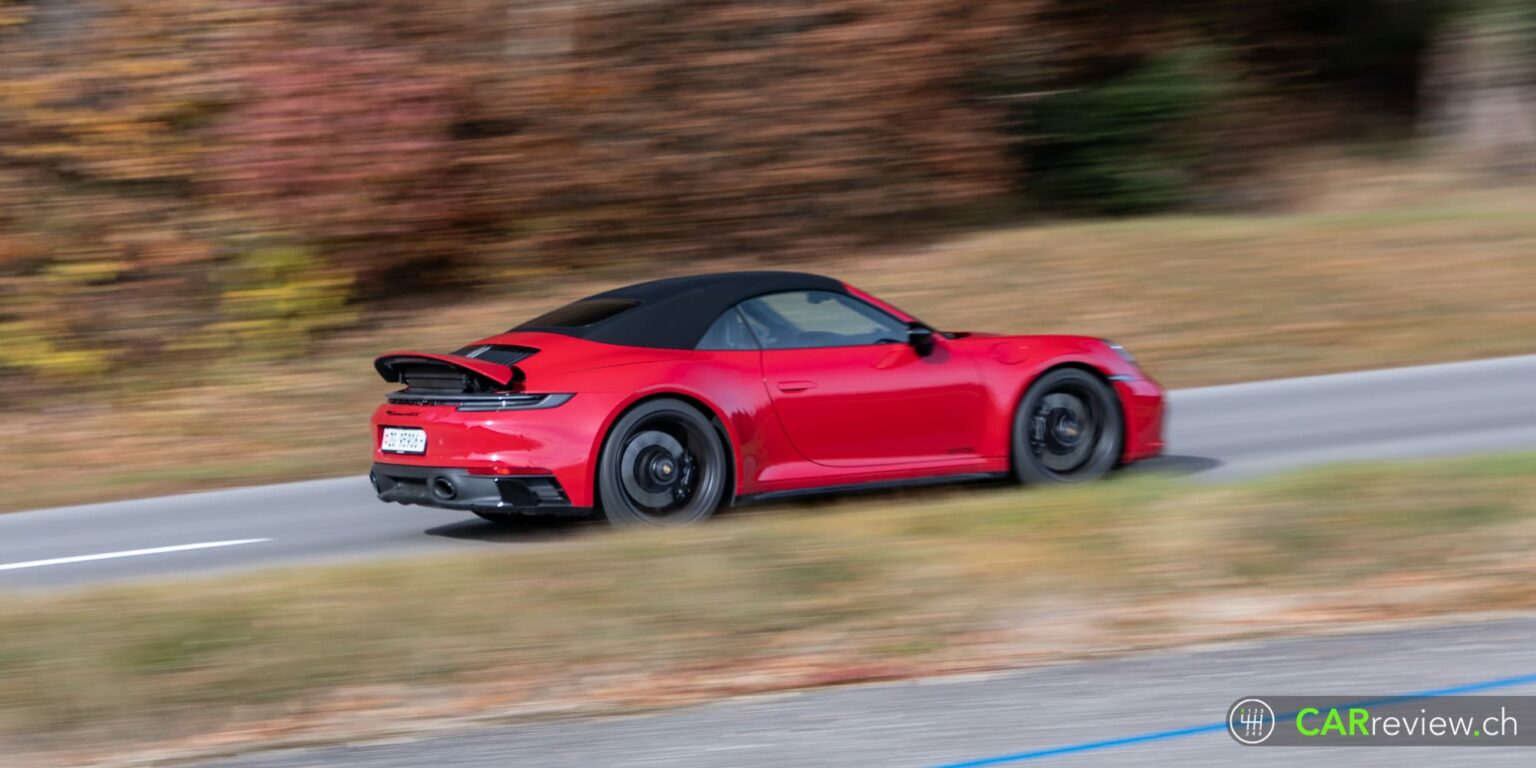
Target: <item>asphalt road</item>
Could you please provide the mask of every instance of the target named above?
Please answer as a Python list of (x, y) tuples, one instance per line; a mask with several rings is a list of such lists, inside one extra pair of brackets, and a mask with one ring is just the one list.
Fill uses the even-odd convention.
[(982, 765), (1139, 767), (1307, 766), (1311, 768), (1400, 768), (1404, 766), (1528, 767), (1536, 762), (1536, 748), (1459, 747), (1242, 747), (1224, 732), (1227, 707), (1249, 695), (1341, 696), (1356, 700), (1480, 684), (1464, 692), (1479, 695), (1536, 695), (1536, 620), (1526, 619), (1411, 630), (1288, 640), (1036, 669), (981, 678), (924, 680), (738, 699), (660, 714), (482, 727), (407, 741), (270, 752), (208, 764), (205, 768), (538, 768), (602, 766), (606, 768), (768, 768), (850, 766), (978, 768)]
[[(466, 514), (377, 503), (365, 478), (354, 477), (0, 515), (0, 591), (100, 584), (132, 580), (172, 578), (244, 568), (500, 548), (505, 550), (542, 545), (548, 539), (582, 533), (571, 525), (545, 525), (523, 533), (507, 533)], [(1536, 355), (1474, 362), (1275, 381), (1178, 391), (1171, 396), (1170, 454), (1147, 467), (1221, 480), (1331, 462), (1459, 455), (1536, 448)]]

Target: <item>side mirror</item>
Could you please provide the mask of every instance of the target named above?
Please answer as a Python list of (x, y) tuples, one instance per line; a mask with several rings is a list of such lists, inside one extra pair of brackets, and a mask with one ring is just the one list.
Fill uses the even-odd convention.
[(909, 324), (908, 331), (908, 343), (913, 348), (917, 355), (925, 357), (933, 353), (936, 343), (936, 331), (920, 323), (914, 322)]

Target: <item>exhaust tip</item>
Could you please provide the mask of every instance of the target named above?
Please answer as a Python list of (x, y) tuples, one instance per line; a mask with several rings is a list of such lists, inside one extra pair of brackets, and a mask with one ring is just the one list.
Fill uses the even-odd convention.
[(433, 494), (438, 498), (444, 500), (449, 500), (454, 499), (457, 493), (456, 488), (452, 482), (446, 478), (442, 477), (438, 477), (433, 479), (431, 486)]

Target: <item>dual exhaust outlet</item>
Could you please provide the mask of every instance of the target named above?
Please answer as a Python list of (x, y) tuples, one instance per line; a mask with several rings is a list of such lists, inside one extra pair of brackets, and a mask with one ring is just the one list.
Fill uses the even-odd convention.
[[(440, 500), (447, 501), (456, 498), (458, 494), (458, 488), (452, 480), (444, 476), (432, 477), (427, 483), (427, 486), (433, 496)], [(376, 493), (384, 494), (385, 485), (375, 473), (370, 472), (369, 479)], [(393, 487), (393, 481), (389, 484)]]

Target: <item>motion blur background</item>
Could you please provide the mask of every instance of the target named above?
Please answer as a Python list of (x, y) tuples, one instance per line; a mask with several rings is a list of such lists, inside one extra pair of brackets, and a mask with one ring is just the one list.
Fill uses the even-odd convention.
[[(1528, 335), (1528, 268), (1530, 195), (1515, 181), (1536, 167), (1536, 7), (1520, 0), (732, 0), (0, 0), (0, 409), (33, 438), (24, 450), (0, 448), (12, 468), (91, 467), (108, 476), (100, 485), (14, 494), (12, 506), (253, 479), (333, 474), (363, 466), (364, 429), (353, 454), (330, 449), (377, 395), (365, 359), (386, 345), (445, 346), (505, 328), (554, 302), (636, 277), (764, 264), (807, 268), (858, 279), (944, 328), (1071, 330), (1134, 342), (1154, 371), (1178, 386), (1519, 350), (1512, 332)], [(1227, 214), (1133, 229), (1059, 223), (1172, 213)], [(1485, 328), (1492, 340), (1438, 343), (1411, 338), (1429, 322)], [(273, 416), (295, 401), (312, 407), (316, 421), (281, 424)], [(1339, 356), (1339, 341), (1363, 331), (1381, 339)], [(62, 391), (93, 394), (54, 415)], [(1306, 218), (1354, 210), (1366, 218)]]
[[(1225, 486), (1130, 478), (1069, 491), (995, 490), (781, 509), (666, 534), (487, 533), (489, 525), (376, 504), (359, 476), (370, 462), (368, 415), (387, 389), (369, 362), (387, 348), (450, 350), (580, 296), (620, 284), (680, 273), (758, 267), (804, 269), (842, 277), (947, 330), (1084, 333), (1121, 341), (1170, 389), (1533, 352), (1536, 316), (1536, 2), (1513, 0), (0, 0), (0, 512), (334, 475), (336, 482), (0, 516), (7, 581), (0, 622), (0, 762), (87, 746), (180, 737), (260, 740), (321, 727), (555, 707), (675, 704), (749, 691), (1015, 665), (1266, 633), (1536, 605), (1529, 554), (1536, 545), (1536, 456), (1332, 471)], [(1445, 454), (1529, 446), (1528, 361), (1357, 383), (1206, 392), (1171, 417), (1213, 446), (1204, 464), (1305, 453), (1349, 459), (1403, 456), (1449, 432)], [(1410, 665), (1376, 653), (1378, 693), (1529, 671), (1528, 630), (1507, 641), (1511, 670), (1467, 659)], [(284, 551), (381, 562), (212, 579), (223, 558), (275, 563)], [(49, 559), (190, 543), (199, 538), (261, 541), (217, 551), (53, 567)], [(985, 753), (966, 731), (904, 727), (900, 739), (955, 737), (902, 760)], [(1113, 720), (1121, 677), (1111, 671), (1081, 704), (1083, 729)], [(1029, 736), (997, 727), (998, 750), (1066, 742), (1060, 718), (1040, 717)], [(1217, 680), (1154, 716), (1218, 709), (1242, 693)], [(77, 578), (107, 591), (25, 594), (19, 586)], [(114, 584), (163, 566), (180, 580), (150, 586)], [(1335, 681), (1357, 668), (1326, 670), (1305, 652), (1291, 660)], [(400, 552), (450, 552), (444, 560), (382, 562)]]

